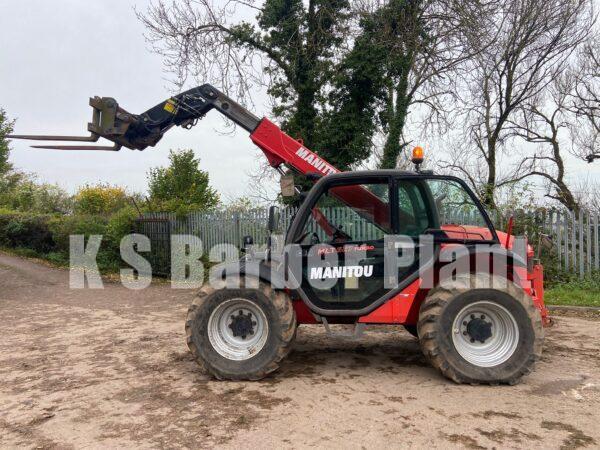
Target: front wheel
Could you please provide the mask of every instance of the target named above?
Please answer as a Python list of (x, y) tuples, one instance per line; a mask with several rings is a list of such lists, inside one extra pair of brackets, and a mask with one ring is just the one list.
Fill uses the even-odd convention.
[(296, 318), (290, 299), (285, 293), (274, 290), (265, 283), (253, 279), (255, 288), (225, 289), (203, 288), (189, 308), (186, 323), (186, 331), (188, 347), (199, 364), (218, 379), (239, 380), (259, 380), (278, 368), (280, 362), (290, 351), (296, 331)]
[[(541, 355), (543, 336), (541, 315), (530, 297), (520, 288), (510, 281), (485, 274), (459, 277), (449, 285), (433, 288), (421, 306), (418, 328), (422, 350), (433, 366), (457, 383), (514, 384), (524, 375), (531, 371), (535, 362)], [(487, 280), (489, 288), (478, 288)]]

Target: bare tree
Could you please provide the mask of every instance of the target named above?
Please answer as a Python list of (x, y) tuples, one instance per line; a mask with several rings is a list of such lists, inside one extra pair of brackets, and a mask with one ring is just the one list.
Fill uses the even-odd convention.
[(237, 14), (245, 14), (240, 10), (257, 8), (251, 2), (228, 0), (224, 2), (216, 2), (209, 0), (187, 0), (168, 2), (159, 0), (152, 3), (145, 13), (138, 12), (138, 16), (147, 29), (146, 37), (153, 46), (153, 50), (161, 56), (167, 72), (175, 76), (174, 82), (179, 88), (191, 77), (201, 82), (221, 80), (221, 88), (227, 93), (235, 96), (242, 101), (251, 101), (251, 92), (256, 83), (261, 84), (265, 83), (264, 74), (256, 70), (254, 63), (257, 58), (276, 67), (279, 56), (274, 54), (259, 41), (240, 46), (235, 37), (235, 24), (232, 19)]
[[(466, 125), (464, 138), (473, 144), (476, 150), (473, 156), (465, 153), (459, 156), (473, 158), (469, 163), (457, 159), (445, 163), (444, 167), (453, 168), (463, 172), (478, 187), (483, 202), (491, 207), (495, 207), (495, 191), (498, 185), (505, 185), (516, 180), (514, 173), (500, 174), (500, 164), (503, 151), (511, 136), (510, 124), (513, 117), (522, 106), (532, 102), (539, 97), (577, 47), (589, 34), (593, 19), (591, 0), (511, 0), (497, 3), (490, 15), (480, 17), (480, 33), (470, 39), (469, 45), (477, 51), (465, 78), (466, 88), (461, 100), (461, 107)], [(468, 173), (468, 167), (476, 167), (477, 171)]]
[(544, 101), (536, 101), (535, 98), (519, 107), (518, 111), (509, 119), (507, 129), (513, 134), (529, 143), (536, 144), (533, 155), (523, 156), (508, 181), (498, 183), (497, 187), (523, 180), (530, 177), (541, 177), (547, 186), (546, 196), (561, 203), (569, 210), (578, 211), (580, 206), (574, 194), (567, 183), (567, 172), (563, 144), (569, 137), (571, 115), (567, 107), (567, 94), (561, 89), (564, 84), (564, 79), (559, 77), (548, 87)]
[(600, 196), (597, 194), (600, 189), (600, 183), (594, 181), (586, 178), (578, 181), (575, 185), (575, 195), (580, 206), (586, 210), (600, 213)]
[[(523, 156), (514, 173), (514, 180), (519, 181), (533, 176), (542, 177), (548, 189), (546, 196), (562, 203), (567, 209), (577, 212), (580, 208), (581, 191), (575, 192), (568, 186), (566, 163), (569, 148), (577, 156), (587, 159), (596, 152), (600, 151), (600, 105), (599, 88), (600, 76), (598, 63), (600, 55), (596, 49), (598, 36), (594, 35), (579, 48), (575, 61), (560, 68), (553, 81), (541, 95), (519, 106), (518, 111), (508, 122), (510, 131), (527, 142), (537, 144), (533, 155)], [(590, 204), (589, 199), (585, 199), (584, 204)]]
[(573, 136), (573, 153), (577, 156), (592, 162), (595, 158), (600, 158), (600, 34), (596, 34), (582, 47), (575, 65), (569, 72), (562, 87), (563, 92), (567, 98), (569, 110), (574, 114), (575, 118), (571, 128)]
[(255, 204), (263, 206), (273, 204), (280, 201), (278, 186), (279, 174), (270, 167), (266, 161), (264, 161), (256, 168), (246, 171), (246, 175), (248, 179), (247, 188), (247, 197)]

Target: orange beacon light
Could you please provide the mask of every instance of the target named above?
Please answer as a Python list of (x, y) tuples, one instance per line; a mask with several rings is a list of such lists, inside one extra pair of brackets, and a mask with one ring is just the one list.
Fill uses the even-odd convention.
[(423, 163), (424, 159), (424, 152), (422, 147), (418, 146), (413, 149), (412, 156), (412, 161), (413, 163), (418, 165)]

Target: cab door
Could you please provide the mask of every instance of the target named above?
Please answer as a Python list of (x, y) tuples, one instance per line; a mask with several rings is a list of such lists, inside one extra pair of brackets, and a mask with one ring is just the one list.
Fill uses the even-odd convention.
[(322, 310), (335, 311), (356, 311), (367, 307), (380, 298), (386, 293), (384, 282), (384, 248), (385, 236), (393, 233), (393, 221), (391, 179), (387, 177), (368, 177), (360, 180), (342, 181), (333, 183), (325, 187), (313, 201), (297, 234), (299, 238), (295, 243), (300, 245), (302, 252), (302, 292), (312, 304)]

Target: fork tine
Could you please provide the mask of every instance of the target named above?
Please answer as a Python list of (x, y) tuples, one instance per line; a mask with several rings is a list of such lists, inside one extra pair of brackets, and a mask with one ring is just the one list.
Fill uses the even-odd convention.
[(58, 145), (50, 145), (46, 146), (42, 145), (34, 145), (30, 147), (34, 148), (42, 149), (59, 150), (78, 150), (101, 151), (119, 151), (122, 147), (116, 143), (114, 146), (86, 146), (68, 145), (64, 146)]
[(11, 139), (41, 140), (42, 141), (61, 141), (84, 142), (95, 142), (99, 140), (99, 135), (93, 133), (88, 136), (63, 136), (41, 135), (6, 135), (6, 138)]

